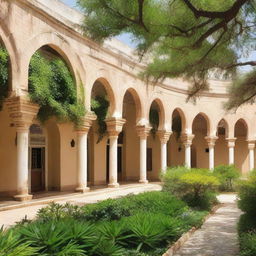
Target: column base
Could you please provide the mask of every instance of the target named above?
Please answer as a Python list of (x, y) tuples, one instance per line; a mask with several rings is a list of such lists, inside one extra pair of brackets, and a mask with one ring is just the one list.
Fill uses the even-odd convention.
[(77, 188), (76, 187), (75, 192), (81, 193), (85, 193), (90, 191), (90, 188), (88, 187), (79, 187), (81, 188)]
[(150, 183), (147, 181), (149, 180), (139, 180), (139, 183), (146, 184)]
[(28, 201), (32, 200), (33, 196), (34, 195), (27, 194), (23, 194), (25, 195), (16, 195), (14, 196), (14, 200), (24, 202), (24, 201)]
[(108, 184), (108, 188), (118, 188), (120, 186), (119, 183), (111, 183), (113, 184)]

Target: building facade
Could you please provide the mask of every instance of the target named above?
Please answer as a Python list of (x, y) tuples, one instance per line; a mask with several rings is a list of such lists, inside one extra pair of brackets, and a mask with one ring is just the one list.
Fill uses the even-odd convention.
[[(182, 80), (167, 79), (162, 83), (153, 84), (142, 81), (137, 76), (144, 68), (145, 64), (138, 61), (130, 48), (113, 39), (101, 46), (82, 35), (80, 24), (83, 18), (81, 14), (56, 0), (0, 0), (0, 38), (10, 57), (9, 78), (9, 94), (0, 113), (0, 196), (13, 196), (18, 200), (30, 199), (33, 192), (49, 190), (86, 192), (90, 186), (107, 184), (111, 187), (117, 187), (119, 183), (133, 181), (145, 183), (159, 179), (160, 170), (165, 170), (166, 166), (174, 166), (186, 164), (187, 166), (212, 169), (218, 164), (235, 164), (244, 175), (254, 168), (256, 129), (255, 105), (247, 105), (240, 108), (234, 113), (223, 110), (223, 104), (228, 98), (227, 90), (229, 82), (211, 80), (209, 92), (202, 93), (196, 104), (186, 101), (189, 84)], [(36, 117), (39, 107), (28, 99), (28, 71), (31, 58), (34, 53), (44, 47), (50, 48), (64, 59), (74, 77), (77, 86), (82, 84), (84, 88), (87, 113), (83, 120), (83, 125), (77, 130), (72, 123), (58, 122), (53, 118), (41, 125)], [(98, 95), (104, 95), (110, 103), (106, 120), (108, 134), (98, 141), (96, 116), (91, 111), (91, 99)], [(159, 113), (159, 124), (153, 134), (148, 117), (152, 109)]]

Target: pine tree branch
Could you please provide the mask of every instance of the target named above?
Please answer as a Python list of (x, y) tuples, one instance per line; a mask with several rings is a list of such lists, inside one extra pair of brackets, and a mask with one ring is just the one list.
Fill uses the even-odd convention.
[(256, 61), (249, 61), (245, 62), (241, 62), (232, 64), (223, 68), (228, 69), (229, 69), (240, 66), (256, 66)]

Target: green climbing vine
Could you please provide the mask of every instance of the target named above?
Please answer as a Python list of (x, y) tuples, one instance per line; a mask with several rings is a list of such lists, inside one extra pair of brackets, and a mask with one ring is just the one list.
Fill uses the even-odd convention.
[(4, 100), (8, 95), (8, 72), (9, 60), (9, 56), (7, 51), (0, 43), (0, 110), (2, 109)]
[(76, 85), (70, 72), (64, 61), (60, 58), (46, 58), (41, 53), (37, 52), (32, 56), (29, 68), (29, 96), (33, 102), (39, 104), (40, 107), (38, 115), (38, 119), (43, 122), (54, 116), (60, 121), (70, 121), (79, 126), (81, 119), (85, 114), (85, 109), (83, 99), (84, 97), (77, 98)]
[(97, 115), (98, 129), (98, 135), (99, 135), (97, 143), (99, 143), (107, 133), (107, 126), (105, 120), (107, 116), (109, 105), (110, 105), (109, 102), (106, 97), (101, 96), (97, 96), (91, 100), (91, 110)]
[(150, 124), (152, 127), (151, 132), (153, 136), (155, 136), (158, 129), (159, 123), (159, 113), (157, 109), (155, 109), (151, 108), (150, 111), (149, 118)]

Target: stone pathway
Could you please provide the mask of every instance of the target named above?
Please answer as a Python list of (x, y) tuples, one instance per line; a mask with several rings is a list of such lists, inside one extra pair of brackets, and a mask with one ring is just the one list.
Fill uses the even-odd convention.
[[(161, 190), (161, 185), (157, 183), (151, 183), (147, 184), (133, 184), (123, 185), (118, 188), (107, 188), (99, 189), (83, 194), (73, 194), (69, 196), (55, 197), (54, 199), (48, 198), (44, 198), (40, 200), (31, 201), (30, 205), (22, 204), (24, 205), (18, 204), (10, 205), (6, 206), (0, 207), (0, 227), (3, 226), (6, 228), (12, 226), (18, 221), (22, 220), (26, 215), (29, 220), (35, 218), (37, 211), (42, 208), (46, 206), (46, 202), (48, 203), (51, 201), (62, 204), (69, 203), (77, 205), (82, 205), (91, 203), (95, 203), (109, 198), (116, 198), (127, 195), (132, 193), (135, 194), (141, 193), (147, 191), (157, 191)], [(10, 210), (7, 210), (9, 206)], [(14, 207), (14, 209), (11, 208)]]
[(207, 220), (200, 229), (196, 231), (180, 249), (174, 256), (234, 256), (239, 254), (239, 248), (236, 227), (237, 222), (241, 213), (236, 204), (236, 196), (231, 194), (230, 195), (219, 195), (219, 201), (225, 204), (217, 210), (216, 213), (209, 218)]

